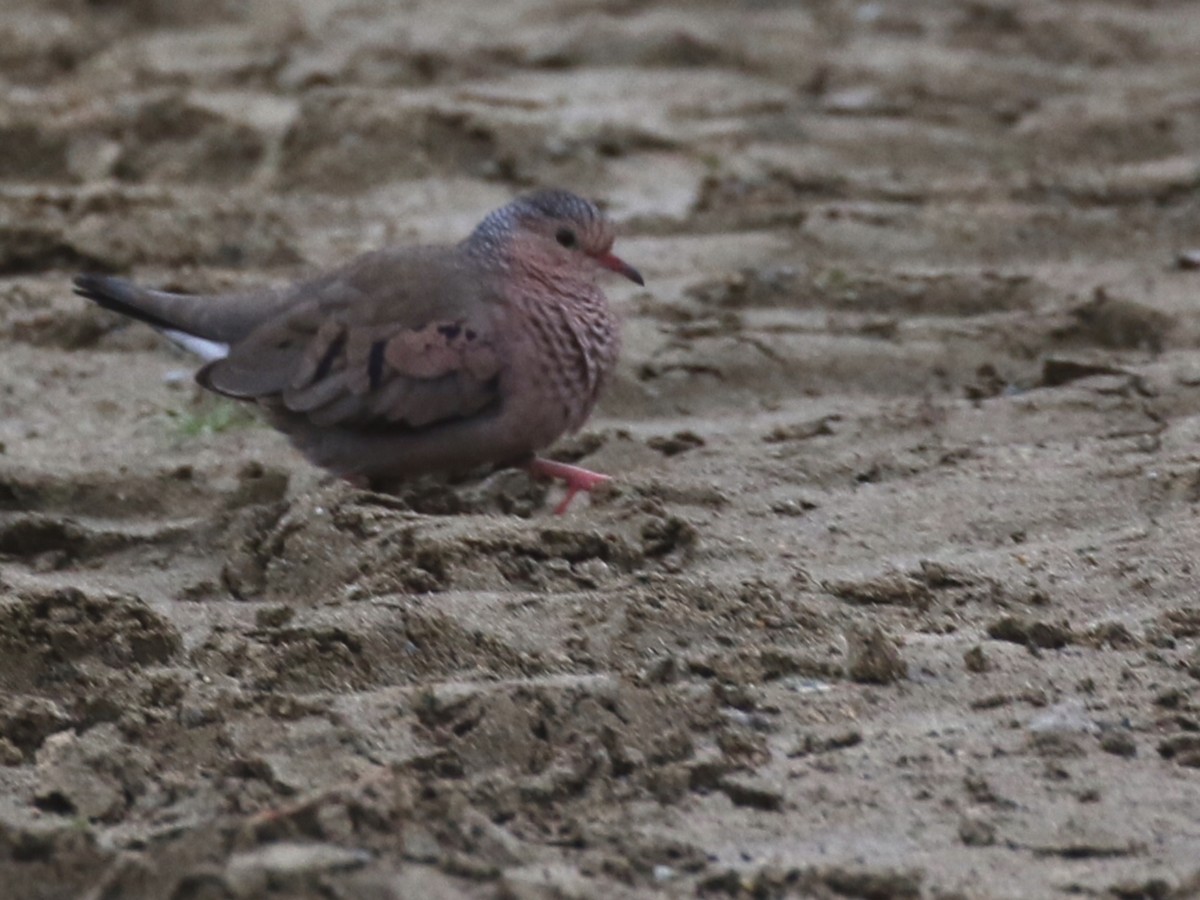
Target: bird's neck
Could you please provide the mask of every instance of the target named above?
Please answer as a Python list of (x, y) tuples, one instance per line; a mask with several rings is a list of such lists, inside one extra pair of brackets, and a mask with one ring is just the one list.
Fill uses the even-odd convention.
[(547, 302), (572, 305), (577, 303), (587, 305), (595, 299), (602, 302), (594, 274), (578, 264), (564, 264), (562, 255), (536, 241), (526, 241), (509, 233), (494, 234), (480, 227), (465, 242), (465, 251), (482, 266), (497, 271), (503, 281), (511, 286), (513, 300), (524, 302)]

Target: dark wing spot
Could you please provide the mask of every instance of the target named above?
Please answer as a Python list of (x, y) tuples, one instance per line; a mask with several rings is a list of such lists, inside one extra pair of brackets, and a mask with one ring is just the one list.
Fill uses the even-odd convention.
[(372, 344), (369, 351), (367, 370), (370, 388), (373, 390), (378, 388), (382, 381), (384, 362), (384, 355), (386, 347), (386, 341), (380, 340)]
[(461, 332), (461, 326), (457, 323), (451, 323), (438, 326), (437, 331), (449, 341), (455, 340)]
[(320, 360), (313, 376), (312, 382), (320, 381), (328, 375), (336, 359), (343, 350), (347, 336), (342, 332), (331, 342)]
[(469, 328), (466, 328), (464, 334), (466, 341), (473, 341), (476, 339), (477, 335), (475, 331)]

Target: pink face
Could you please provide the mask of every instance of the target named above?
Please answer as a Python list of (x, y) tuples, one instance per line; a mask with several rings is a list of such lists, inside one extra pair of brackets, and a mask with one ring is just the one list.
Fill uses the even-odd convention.
[(538, 209), (523, 217), (516, 238), (526, 244), (526, 252), (537, 258), (541, 258), (551, 265), (572, 268), (582, 266), (586, 269), (603, 268), (621, 275), (640, 285), (644, 285), (644, 280), (638, 271), (611, 252), (615, 237), (611, 222), (592, 204), (580, 200), (578, 204), (554, 212)]

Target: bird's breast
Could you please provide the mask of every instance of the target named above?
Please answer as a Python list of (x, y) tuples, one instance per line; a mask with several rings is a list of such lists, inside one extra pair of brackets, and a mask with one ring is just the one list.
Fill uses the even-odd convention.
[(517, 316), (522, 320), (523, 347), (519, 358), (512, 361), (524, 376), (522, 389), (528, 392), (547, 428), (556, 432), (553, 437), (578, 429), (588, 417), (616, 363), (620, 339), (618, 323), (602, 294), (596, 289), (571, 295), (560, 294), (552, 303), (522, 304)]

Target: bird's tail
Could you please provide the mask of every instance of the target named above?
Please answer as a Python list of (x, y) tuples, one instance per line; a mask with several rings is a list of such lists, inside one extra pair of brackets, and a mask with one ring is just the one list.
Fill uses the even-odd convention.
[(75, 294), (96, 302), (99, 306), (152, 326), (182, 348), (209, 362), (228, 355), (229, 347), (224, 341), (210, 339), (217, 335), (207, 334), (203, 317), (197, 314), (197, 305), (203, 303), (203, 298), (145, 289), (123, 279), (96, 275), (80, 275), (73, 280)]
[(102, 307), (161, 329), (179, 329), (180, 325), (168, 318), (168, 311), (160, 308), (161, 303), (155, 302), (157, 298), (170, 295), (144, 289), (126, 280), (105, 276), (84, 274), (74, 278), (74, 293), (95, 302)]

